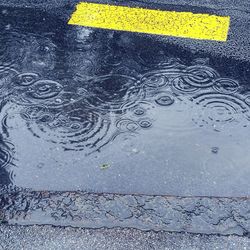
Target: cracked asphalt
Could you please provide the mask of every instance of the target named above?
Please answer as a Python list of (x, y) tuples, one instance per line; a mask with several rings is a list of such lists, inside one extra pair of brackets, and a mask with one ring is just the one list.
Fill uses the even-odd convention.
[[(55, 0), (13, 0), (8, 2), (0, 0), (0, 163), (0, 249), (250, 249), (250, 184), (249, 180), (250, 146), (249, 128), (250, 122), (250, 13), (250, 3), (246, 0), (214, 0), (208, 1), (188, 0), (119, 1), (119, 5), (167, 10), (214, 14), (232, 17), (227, 42), (208, 41), (107, 30), (67, 25), (69, 19), (79, 1)], [(117, 1), (92, 1), (117, 5)]]

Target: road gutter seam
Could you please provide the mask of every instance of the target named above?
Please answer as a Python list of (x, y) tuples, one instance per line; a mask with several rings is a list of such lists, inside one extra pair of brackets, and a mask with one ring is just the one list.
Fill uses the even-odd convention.
[(250, 199), (246, 198), (226, 198), (204, 197), (179, 197), (136, 195), (100, 194), (81, 192), (41, 192), (25, 190), (16, 190), (18, 191), (4, 192), (0, 192), (0, 216), (5, 223), (12, 225), (44, 225), (67, 226), (83, 228), (100, 228), (104, 227), (111, 228), (117, 227), (126, 228), (134, 228), (142, 230), (146, 230), (211, 234), (229, 235), (233, 234), (242, 236), (249, 235), (250, 231)]

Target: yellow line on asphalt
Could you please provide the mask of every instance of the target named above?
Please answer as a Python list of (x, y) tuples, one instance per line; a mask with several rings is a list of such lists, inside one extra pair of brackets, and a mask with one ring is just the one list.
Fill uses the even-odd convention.
[(119, 6), (115, 5), (101, 4), (83, 2), (78, 4), (76, 10), (72, 15), (68, 23), (68, 24), (99, 28), (145, 33), (189, 38), (211, 40), (222, 41), (226, 42), (230, 23), (230, 16), (221, 16), (206, 14), (197, 14), (190, 12), (184, 12), (166, 11), (149, 9)]

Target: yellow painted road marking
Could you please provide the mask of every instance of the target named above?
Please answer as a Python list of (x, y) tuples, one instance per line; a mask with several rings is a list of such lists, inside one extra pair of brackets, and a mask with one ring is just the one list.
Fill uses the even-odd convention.
[(230, 16), (220, 16), (205, 14), (195, 14), (191, 12), (184, 12), (166, 11), (138, 8), (134, 8), (104, 4), (99, 4), (83, 2), (77, 5), (77, 9), (72, 15), (68, 23), (74, 25), (79, 25), (83, 26), (126, 31), (163, 35), (199, 39), (226, 41), (228, 33), (230, 21)]

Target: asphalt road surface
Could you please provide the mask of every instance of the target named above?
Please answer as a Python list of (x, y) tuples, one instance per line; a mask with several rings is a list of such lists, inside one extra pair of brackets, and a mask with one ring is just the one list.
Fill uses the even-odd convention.
[[(249, 206), (250, 186), (250, 137), (249, 133), (250, 119), (250, 5), (248, 1), (164, 1), (118, 1), (122, 5), (173, 11), (186, 11), (231, 17), (228, 41), (223, 42), (153, 35), (69, 25), (68, 21), (79, 1), (4, 1), (0, 0), (0, 125), (0, 218), (3, 223), (23, 225), (45, 224), (94, 228), (117, 226), (149, 230), (249, 236), (250, 228)], [(233, 242), (243, 249), (249, 243), (247, 238), (231, 237), (222, 240)], [(31, 233), (30, 228), (10, 228), (3, 226), (4, 233), (25, 230), (24, 239)], [(62, 234), (64, 230), (45, 227), (44, 231), (57, 230)], [(215, 246), (220, 245), (220, 238), (213, 237)], [(103, 3), (118, 3), (115, 1), (103, 1)], [(158, 249), (168, 247), (163, 243)], [(201, 249), (197, 245), (192, 248)]]
[[(249, 66), (248, 56), (249, 52), (246, 16), (236, 18), (232, 17), (228, 42), (202, 41), (197, 42), (210, 47), (208, 51), (197, 51), (196, 40), (192, 39), (180, 39), (176, 44), (165, 37), (68, 25), (65, 14), (73, 12), (75, 5), (63, 7), (55, 13), (32, 8), (12, 8), (2, 7), (1, 31), (2, 60), (1, 73), (2, 80), (1, 91), (1, 139), (2, 183), (35, 190), (82, 191), (135, 194), (194, 196), (231, 196), (238, 197), (249, 196), (250, 188), (249, 175), (250, 149), (250, 139), (248, 135), (250, 117)], [(235, 50), (230, 52), (226, 57), (223, 53), (228, 50), (233, 42), (238, 43), (238, 48), (244, 51), (244, 58), (230, 56)], [(220, 11), (185, 6), (185, 10), (217, 14), (224, 14)], [(193, 43), (195, 48), (186, 49), (178, 44), (187, 40)], [(239, 32), (240, 25), (247, 46), (242, 44), (235, 32)], [(182, 6), (174, 7), (178, 10), (183, 10)], [(222, 54), (218, 54), (220, 45), (222, 50)]]
[(38, 227), (40, 226), (22, 227), (10, 227), (0, 226), (0, 250), (17, 250), (42, 250), (46, 249), (53, 250), (66, 250), (70, 249), (91, 250), (107, 249), (108, 250), (125, 250), (129, 249), (148, 250), (154, 249), (157, 250), (195, 250), (193, 249), (206, 250), (210, 249), (223, 250), (225, 249), (230, 250), (237, 249), (248, 250), (250, 246), (250, 239), (234, 236), (225, 237), (219, 236), (212, 236), (200, 235), (169, 233), (142, 232), (134, 230), (122, 229), (116, 229), (108, 230), (102, 229), (96, 230), (65, 228), (56, 228), (48, 226)]

